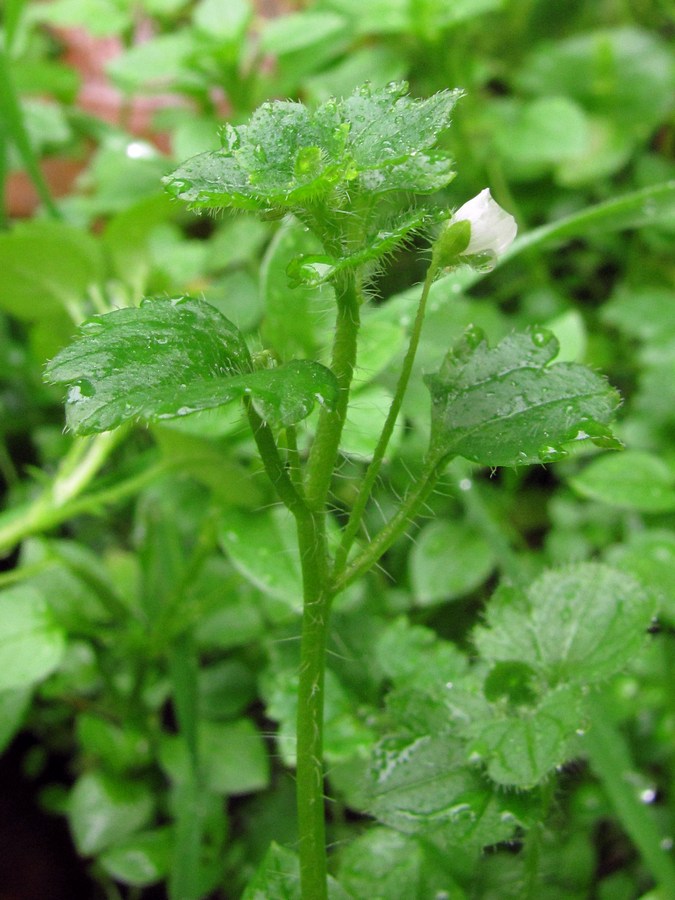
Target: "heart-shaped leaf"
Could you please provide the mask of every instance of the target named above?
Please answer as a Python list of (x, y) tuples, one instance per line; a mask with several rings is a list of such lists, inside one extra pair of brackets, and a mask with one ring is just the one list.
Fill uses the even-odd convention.
[(571, 363), (548, 364), (557, 354), (559, 345), (552, 333), (542, 328), (533, 328), (524, 333), (509, 335), (494, 348), (490, 348), (481, 329), (469, 328), (459, 343), (447, 356), (439, 372), (425, 378), (432, 396), (432, 425), (430, 455), (437, 458), (461, 456), (484, 465), (506, 466), (556, 461), (566, 455), (562, 445), (587, 438), (600, 446), (617, 448), (621, 446), (607, 426), (621, 399), (605, 379), (583, 366)]
[(82, 325), (82, 336), (62, 351), (48, 365), (46, 374), (49, 381), (70, 384), (66, 407), (68, 425), (75, 433), (86, 434), (111, 429), (132, 418), (156, 419), (174, 417), (218, 406), (248, 395), (262, 418), (281, 428), (305, 418), (317, 402), (331, 409), (338, 391), (333, 372), (315, 362), (300, 360), (275, 368), (253, 371), (251, 357), (239, 330), (214, 307), (193, 298), (183, 297), (175, 299), (146, 299), (139, 308), (122, 309), (90, 319)]

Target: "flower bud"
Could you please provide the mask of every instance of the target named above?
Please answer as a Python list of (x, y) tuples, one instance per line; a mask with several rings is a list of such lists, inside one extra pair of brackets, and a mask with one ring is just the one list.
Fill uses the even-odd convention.
[(479, 269), (492, 268), (496, 260), (510, 245), (516, 236), (517, 226), (514, 218), (504, 210), (492, 199), (489, 189), (486, 188), (462, 206), (453, 215), (434, 246), (434, 262), (437, 268), (454, 267), (461, 264), (467, 264)]
[(496, 203), (491, 196), (490, 189), (486, 188), (458, 209), (451, 218), (450, 224), (461, 221), (468, 221), (471, 226), (471, 236), (464, 255), (472, 255), (488, 252), (494, 253), (497, 257), (503, 254), (516, 237), (517, 229), (515, 219)]

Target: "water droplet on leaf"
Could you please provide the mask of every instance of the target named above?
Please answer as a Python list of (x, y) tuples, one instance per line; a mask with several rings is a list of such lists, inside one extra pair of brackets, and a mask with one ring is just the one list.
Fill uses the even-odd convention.
[(531, 332), (531, 337), (533, 344), (538, 347), (543, 347), (550, 343), (554, 338), (553, 333), (545, 329), (535, 330)]

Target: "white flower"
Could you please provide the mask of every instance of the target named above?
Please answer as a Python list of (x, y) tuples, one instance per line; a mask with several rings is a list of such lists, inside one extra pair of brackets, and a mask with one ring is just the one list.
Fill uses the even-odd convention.
[(450, 225), (460, 221), (469, 221), (471, 228), (470, 241), (462, 255), (469, 255), (491, 252), (498, 256), (504, 253), (514, 240), (517, 232), (517, 225), (515, 219), (496, 203), (491, 196), (488, 187), (464, 204), (455, 212), (450, 221)]

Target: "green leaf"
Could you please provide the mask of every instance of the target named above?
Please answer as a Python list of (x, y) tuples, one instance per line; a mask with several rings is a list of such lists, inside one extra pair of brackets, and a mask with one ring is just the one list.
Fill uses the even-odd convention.
[[(546, 96), (524, 104), (508, 104), (506, 110), (506, 122), (496, 131), (495, 142), (500, 153), (518, 173), (531, 178), (538, 175), (540, 166), (553, 165), (581, 155), (585, 151), (590, 138), (588, 122), (582, 109), (570, 99), (562, 96)], [(502, 108), (498, 105), (497, 112)]]
[(562, 94), (575, 98), (590, 111), (611, 116), (623, 129), (634, 133), (645, 134), (660, 122), (672, 103), (672, 57), (668, 47), (656, 34), (632, 28), (613, 28), (578, 35), (550, 44), (539, 44), (527, 61), (517, 80), (524, 89), (541, 95)]
[(201, 0), (195, 5), (192, 15), (193, 22), (197, 27), (211, 38), (223, 43), (230, 42), (237, 42), (241, 40), (250, 21), (253, 12), (250, 3), (245, 0), (230, 0), (224, 5), (218, 0)]
[(36, 17), (42, 22), (62, 28), (75, 27), (85, 28), (90, 34), (99, 37), (119, 34), (130, 25), (128, 14), (124, 8), (104, 0), (57, 0), (47, 6), (38, 8)]
[(201, 668), (198, 675), (199, 713), (202, 718), (216, 720), (232, 718), (243, 713), (249, 705), (255, 702), (257, 694), (255, 677), (251, 669), (238, 659), (229, 659)]
[(226, 560), (219, 556), (207, 561), (190, 585), (187, 596), (188, 602), (199, 604), (200, 614), (195, 633), (198, 645), (208, 650), (219, 649), (231, 649), (261, 638), (267, 626), (257, 592), (252, 586), (245, 582)]
[(265, 316), (262, 326), (262, 333), (267, 345), (275, 349), (282, 360), (299, 356), (315, 358), (322, 344), (329, 342), (326, 332), (335, 303), (332, 286), (313, 287), (303, 283), (292, 286), (289, 282), (287, 268), (294, 258), (305, 255), (317, 255), (321, 250), (321, 245), (315, 236), (289, 216), (270, 243), (262, 262), (260, 290), (265, 302)]
[(423, 840), (382, 827), (376, 827), (356, 838), (339, 855), (339, 882), (355, 897), (371, 898), (371, 900), (407, 900), (425, 897), (442, 897), (446, 900), (464, 900), (466, 894), (458, 885), (452, 876), (452, 861), (439, 854), (437, 849)]
[(583, 563), (566, 569), (547, 571), (534, 581), (523, 594), (514, 588), (500, 588), (488, 607), (485, 627), (479, 627), (474, 634), (474, 641), (482, 657), (495, 662), (516, 660), (528, 664), (552, 685), (563, 683), (585, 685), (618, 673), (642, 647), (655, 604), (638, 582), (623, 572), (598, 563)]
[(628, 450), (621, 454), (604, 456), (591, 462), (581, 473), (570, 479), (570, 484), (577, 493), (584, 497), (616, 507), (648, 513), (661, 513), (675, 510), (675, 474), (660, 457), (644, 451)]
[(0, 753), (4, 751), (20, 728), (31, 701), (31, 690), (27, 688), (19, 688), (0, 691)]
[(417, 605), (426, 606), (460, 597), (471, 592), (481, 585), (489, 575), (495, 564), (494, 550), (483, 535), (468, 522), (436, 521), (423, 528), (410, 554), (410, 573), (413, 592)]
[(449, 127), (452, 110), (461, 92), (443, 91), (424, 101), (405, 96), (407, 85), (400, 82), (375, 91), (365, 84), (344, 100), (329, 100), (312, 112), (300, 103), (285, 101), (266, 103), (257, 109), (246, 126), (225, 126), (222, 150), (197, 155), (164, 179), (168, 190), (176, 197), (198, 207), (234, 207), (264, 210), (274, 207), (293, 208), (335, 192), (338, 185), (361, 188), (374, 193), (393, 190), (432, 191), (444, 186), (454, 177), (448, 154), (430, 152), (441, 132)]
[[(216, 794), (231, 796), (262, 790), (268, 786), (270, 778), (268, 757), (262, 736), (249, 719), (244, 718), (228, 723), (201, 721), (198, 730), (199, 756), (205, 788)], [(191, 775), (191, 763), (185, 741), (180, 736), (167, 735), (162, 738), (159, 755), (162, 766), (175, 783), (189, 782)]]
[(20, 585), (8, 589), (0, 593), (0, 692), (27, 687), (47, 677), (58, 667), (65, 653), (65, 635), (55, 622), (43, 596), (30, 586)]
[(602, 446), (618, 446), (607, 425), (619, 403), (619, 396), (604, 379), (582, 366), (570, 363), (548, 365), (557, 354), (558, 344), (551, 332), (541, 328), (531, 328), (526, 333), (510, 335), (491, 349), (480, 329), (471, 328), (446, 358), (439, 372), (425, 378), (432, 397), (431, 456), (440, 459), (459, 455), (484, 465), (507, 466), (554, 461), (565, 456), (564, 444), (587, 439)]
[(331, 12), (309, 10), (276, 17), (266, 25), (261, 37), (261, 48), (266, 52), (279, 56), (296, 52), (328, 39), (332, 41), (339, 40), (347, 29), (345, 19)]
[(658, 604), (659, 613), (667, 617), (670, 622), (675, 622), (675, 583), (673, 579), (675, 568), (675, 533), (664, 529), (632, 532), (626, 542), (609, 548), (605, 554), (605, 561), (611, 566), (626, 571), (640, 582), (649, 593), (654, 596)]
[(294, 612), (300, 612), (302, 605), (302, 586), (299, 553), (294, 541), (295, 528), (293, 520), (288, 512), (282, 509), (257, 511), (254, 515), (231, 509), (223, 514), (219, 525), (218, 536), (220, 544), (240, 573), (260, 590), (282, 601)]
[(645, 341), (659, 343), (675, 334), (675, 322), (672, 315), (672, 293), (668, 288), (651, 283), (638, 286), (623, 284), (616, 290), (609, 302), (602, 307), (601, 316), (604, 321), (609, 323), (629, 336)]
[(108, 430), (131, 418), (172, 418), (223, 404), (250, 395), (259, 414), (274, 425), (287, 426), (307, 416), (317, 401), (330, 409), (337, 394), (337, 384), (330, 370), (312, 361), (294, 361), (278, 368), (251, 372), (251, 359), (243, 339), (237, 328), (208, 303), (187, 297), (146, 299), (139, 308), (122, 309), (90, 319), (82, 325), (82, 336), (58, 354), (47, 366), (47, 379), (70, 384), (66, 406), (68, 426), (80, 434)]
[(91, 286), (103, 281), (103, 268), (101, 252), (97, 241), (87, 232), (57, 222), (31, 221), (19, 225), (12, 232), (0, 234), (0, 309), (24, 321), (37, 321), (44, 317), (52, 318), (79, 308)]
[(124, 728), (114, 723), (84, 712), (78, 717), (76, 725), (77, 739), (84, 752), (90, 757), (99, 759), (110, 773), (122, 772), (148, 765), (151, 759), (149, 742), (145, 735), (137, 728), (127, 723)]
[[(423, 833), (442, 829), (448, 842), (467, 848), (479, 849), (486, 845), (509, 839), (519, 821), (523, 822), (516, 797), (503, 797), (496, 793), (477, 770), (467, 766), (465, 745), (450, 730), (450, 720), (445, 710), (449, 728), (443, 733), (387, 737), (377, 745), (371, 764), (369, 791), (370, 799), (368, 811), (383, 823), (406, 834)], [(426, 697), (416, 703), (430, 702)]]
[(438, 683), (445, 683), (450, 679), (458, 679), (465, 671), (469, 661), (452, 642), (443, 641), (430, 629), (420, 625), (411, 625), (407, 618), (401, 617), (386, 627), (375, 643), (375, 657), (384, 674), (397, 686), (424, 690)]
[(98, 772), (89, 772), (79, 778), (70, 794), (68, 818), (77, 850), (84, 856), (93, 855), (121, 841), (145, 825), (150, 820), (154, 806), (154, 797), (151, 787), (145, 783), (117, 778)]
[(153, 884), (166, 877), (170, 868), (173, 846), (173, 839), (171, 829), (163, 828), (151, 831), (141, 832), (105, 851), (99, 858), (100, 863), (107, 873), (117, 880), (125, 884), (141, 887)]
[[(354, 392), (341, 438), (341, 453), (363, 459), (371, 459), (383, 428), (392, 399), (391, 392), (374, 382), (361, 390)], [(394, 454), (400, 441), (402, 429), (398, 425), (394, 432), (387, 451), (390, 456)]]
[[(301, 900), (299, 859), (293, 851), (273, 842), (248, 885), (242, 896), (242, 900)], [(354, 900), (351, 896), (330, 876), (328, 876), (328, 900)]]
[(527, 789), (539, 783), (554, 769), (575, 755), (574, 742), (586, 723), (581, 690), (562, 686), (548, 693), (533, 707), (522, 705), (516, 709), (496, 703), (491, 705), (490, 714), (477, 718), (470, 723), (459, 726), (464, 737), (469, 739), (467, 751), (473, 761), (485, 761), (488, 774), (498, 784)]

